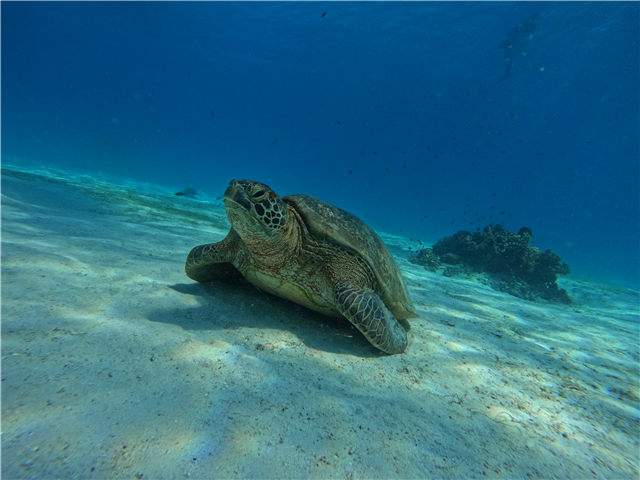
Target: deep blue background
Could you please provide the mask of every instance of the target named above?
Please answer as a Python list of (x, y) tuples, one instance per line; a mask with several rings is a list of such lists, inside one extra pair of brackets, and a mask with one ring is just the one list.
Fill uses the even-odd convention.
[[(374, 3), (323, 2), (303, 3), (65, 3), (2, 2), (2, 154), (5, 161), (19, 159), (91, 172), (100, 171), (180, 188), (188, 186), (220, 196), (230, 179), (241, 177), (264, 181), (281, 194), (309, 193), (353, 212), (377, 229), (431, 242), (460, 229), (504, 220), (508, 229), (532, 228), (537, 247), (557, 251), (577, 275), (637, 286), (639, 258), (639, 4), (618, 2)], [(507, 53), (501, 41), (523, 21), (537, 14), (537, 26), (529, 42), (516, 53), (511, 76), (500, 82)]]

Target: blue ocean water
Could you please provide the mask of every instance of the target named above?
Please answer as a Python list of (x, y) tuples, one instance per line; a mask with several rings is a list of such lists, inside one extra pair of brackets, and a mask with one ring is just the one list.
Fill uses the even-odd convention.
[(431, 2), (193, 2), (2, 2), (2, 158), (89, 172), (98, 172), (181, 188), (192, 187), (218, 197), (232, 178), (247, 178), (265, 182), (281, 194), (308, 193), (355, 213), (375, 229), (429, 243), (457, 231), (502, 222), (513, 231), (527, 225), (534, 232), (534, 246), (559, 253), (576, 276), (639, 287), (639, 6), (638, 2)]

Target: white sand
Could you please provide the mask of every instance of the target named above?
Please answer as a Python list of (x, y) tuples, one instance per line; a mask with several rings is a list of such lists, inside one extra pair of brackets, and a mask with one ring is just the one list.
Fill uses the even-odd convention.
[[(474, 279), (447, 278), (398, 258), (421, 318), (410, 320), (409, 347), (404, 355), (381, 356), (350, 324), (327, 318), (248, 286), (198, 285), (184, 276), (184, 257), (194, 245), (221, 240), (229, 229), (221, 203), (173, 196), (174, 190), (122, 181), (119, 185), (49, 170), (28, 171), (4, 165), (2, 181), (2, 478), (495, 478), (638, 478), (639, 398), (638, 293), (620, 288), (562, 280), (576, 304), (569, 306), (529, 302), (491, 290)], [(409, 245), (408, 240), (383, 234), (394, 254)]]

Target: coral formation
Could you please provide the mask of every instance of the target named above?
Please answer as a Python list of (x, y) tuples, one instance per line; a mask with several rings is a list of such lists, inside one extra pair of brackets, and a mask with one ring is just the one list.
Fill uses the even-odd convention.
[(197, 197), (196, 198), (197, 191), (192, 188), (188, 187), (181, 191), (177, 192), (173, 195), (180, 196), (185, 196), (189, 198), (192, 198), (196, 199)]
[(417, 254), (409, 257), (409, 262), (423, 266), (428, 270), (435, 272), (440, 266), (440, 262), (438, 256), (434, 254), (431, 248), (426, 248), (421, 250), (417, 251)]
[(435, 255), (444, 263), (452, 265), (464, 264), (475, 271), (489, 274), (489, 284), (495, 289), (526, 299), (540, 297), (547, 300), (565, 303), (572, 303), (566, 290), (558, 288), (557, 275), (570, 273), (569, 266), (565, 263), (561, 263), (561, 257), (549, 250), (543, 251), (530, 245), (534, 234), (529, 227), (522, 227), (517, 234), (506, 229), (501, 225), (489, 225), (481, 232), (462, 231), (438, 241), (428, 253), (419, 252), (415, 259), (428, 258)]

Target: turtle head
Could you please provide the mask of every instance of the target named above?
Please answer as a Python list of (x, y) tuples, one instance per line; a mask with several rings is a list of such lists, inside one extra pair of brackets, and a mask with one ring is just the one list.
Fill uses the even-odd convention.
[(251, 238), (257, 238), (264, 240), (279, 233), (284, 228), (288, 218), (288, 210), (281, 198), (268, 186), (259, 182), (241, 179), (233, 179), (224, 193), (223, 200), (226, 207), (227, 216), (232, 226), (245, 241)]

